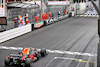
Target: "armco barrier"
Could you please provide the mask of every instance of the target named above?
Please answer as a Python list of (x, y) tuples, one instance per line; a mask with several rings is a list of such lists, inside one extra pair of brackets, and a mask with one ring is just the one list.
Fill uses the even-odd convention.
[(20, 27), (16, 28), (3, 32), (0, 33), (0, 43), (1, 43), (8, 40), (19, 36), (29, 32), (31, 31), (31, 24), (27, 24), (27, 25)]

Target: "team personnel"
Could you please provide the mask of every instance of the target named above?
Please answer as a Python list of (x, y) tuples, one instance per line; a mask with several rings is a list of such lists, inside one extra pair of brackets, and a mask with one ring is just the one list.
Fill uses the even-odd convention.
[(48, 19), (48, 15), (45, 13), (43, 13), (41, 17), (41, 20), (44, 20)]
[(60, 11), (58, 11), (58, 16), (60, 16)]
[(25, 18), (25, 23), (27, 24), (31, 22), (29, 20), (28, 17)]
[(34, 16), (35, 22), (39, 22), (37, 21), (41, 19), (40, 18), (39, 16), (35, 16), (35, 18)]
[(52, 18), (52, 15), (50, 11), (49, 12), (49, 18)]
[(66, 12), (64, 9), (63, 12), (64, 16)]
[(18, 27), (18, 20), (16, 16), (14, 19), (14, 26), (15, 28)]

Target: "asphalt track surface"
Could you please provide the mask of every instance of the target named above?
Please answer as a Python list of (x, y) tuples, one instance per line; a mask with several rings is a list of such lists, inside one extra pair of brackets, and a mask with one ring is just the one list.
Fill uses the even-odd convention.
[[(69, 18), (58, 22), (41, 28), (39, 29), (37, 29), (29, 33), (13, 39), (8, 41), (1, 44), (0, 45), (0, 46), (15, 47), (22, 47), (27, 46), (37, 48), (44, 48), (52, 50), (57, 50), (77, 52), (86, 53), (92, 53), (96, 54), (96, 49), (95, 49), (93, 53), (93, 50), (96, 46), (97, 47), (98, 38), (97, 31), (97, 20), (98, 18), (79, 17), (71, 17), (73, 18)], [(85, 67), (86, 63), (87, 62), (79, 62), (73, 59), (81, 59), (85, 61), (88, 61), (89, 57), (90, 56), (79, 55), (81, 56), (77, 55), (56, 53), (49, 53), (46, 57), (42, 57), (41, 59), (34, 63), (32, 63), (32, 67)], [(4, 64), (4, 59), (7, 55), (9, 53), (16, 53), (19, 51), (11, 50), (0, 49), (0, 67), (7, 67)], [(14, 66), (10, 66), (8, 67), (12, 67)], [(59, 58), (56, 57), (61, 57)]]

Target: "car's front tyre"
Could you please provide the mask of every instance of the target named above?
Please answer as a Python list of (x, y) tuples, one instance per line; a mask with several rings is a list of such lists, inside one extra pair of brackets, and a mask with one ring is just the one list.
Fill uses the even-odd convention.
[(41, 56), (46, 56), (46, 50), (47, 49), (43, 48), (41, 50)]

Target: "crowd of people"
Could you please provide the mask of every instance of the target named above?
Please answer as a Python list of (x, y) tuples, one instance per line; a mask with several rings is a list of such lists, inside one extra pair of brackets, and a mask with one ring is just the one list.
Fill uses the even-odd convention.
[[(14, 23), (14, 27), (17, 28), (15, 27), (20, 27), (25, 25), (29, 23), (30, 23), (29, 16), (27, 15), (23, 16), (19, 15), (18, 17), (14, 17), (14, 21), (13, 19)], [(48, 14), (44, 12), (45, 13), (41, 14), (41, 17), (39, 13), (38, 12), (36, 16), (34, 16), (33, 20), (34, 18), (35, 22), (37, 22), (41, 20), (45, 20), (49, 18), (52, 18), (52, 15), (50, 11), (49, 12)]]
[(34, 18), (36, 23), (37, 22), (40, 20), (45, 20), (49, 18), (52, 18), (52, 12), (51, 14), (50, 10), (48, 14), (44, 12), (43, 15), (42, 13), (40, 17), (39, 12)]
[(15, 27), (20, 27), (25, 25), (31, 22), (29, 20), (28, 18), (28, 15), (26, 16), (27, 15), (23, 16), (19, 15), (19, 16), (14, 18), (14, 27), (17, 28)]
[[(17, 28), (15, 27), (20, 27), (25, 25), (29, 23), (30, 23), (29, 17), (27, 13), (25, 16), (23, 16), (19, 15), (19, 16), (14, 18), (14, 27)], [(43, 14), (36, 13), (38, 14), (34, 16), (35, 17), (30, 20), (34, 20), (34, 22), (40, 22), (38, 21), (49, 19), (53, 17), (53, 14), (49, 11), (48, 13), (44, 12)], [(61, 14), (60, 10), (59, 12), (58, 10), (58, 16), (62, 15)], [(65, 14), (65, 11), (62, 12)]]

